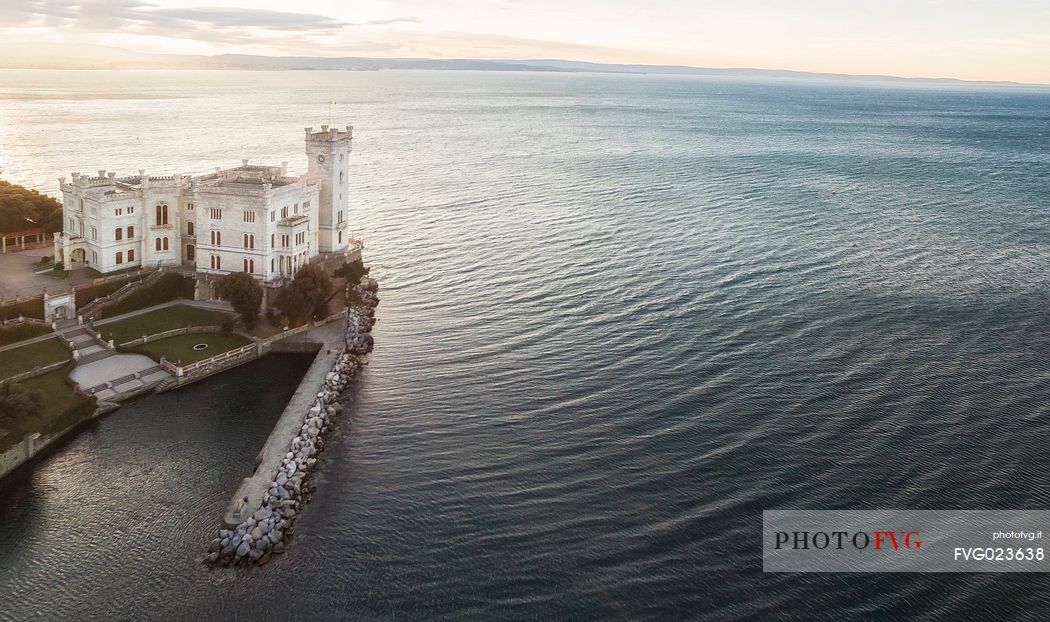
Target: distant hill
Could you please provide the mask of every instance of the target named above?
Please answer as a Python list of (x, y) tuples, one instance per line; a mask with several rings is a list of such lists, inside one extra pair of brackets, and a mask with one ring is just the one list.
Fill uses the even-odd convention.
[(291, 70), (337, 70), (360, 71), (393, 70), (451, 70), (658, 74), (763, 78), (859, 80), (866, 81), (939, 84), (948, 85), (1031, 86), (1016, 82), (970, 81), (951, 78), (909, 78), (886, 75), (857, 75), (746, 68), (708, 68), (677, 65), (614, 64), (554, 59), (458, 59), (272, 56), (229, 54), (211, 56), (148, 54), (100, 46), (79, 46), (67, 48), (49, 45), (11, 48), (0, 47), (0, 68), (131, 69), (167, 68), (186, 69)]

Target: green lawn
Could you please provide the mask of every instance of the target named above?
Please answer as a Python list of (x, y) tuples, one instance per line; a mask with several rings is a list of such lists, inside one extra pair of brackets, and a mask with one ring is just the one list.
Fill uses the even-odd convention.
[(106, 340), (112, 338), (117, 345), (140, 338), (144, 335), (150, 335), (188, 326), (219, 326), (232, 319), (233, 315), (224, 312), (181, 305), (176, 305), (96, 327)]
[[(207, 333), (203, 334), (192, 334), (175, 336), (151, 342), (129, 349), (129, 351), (143, 354), (159, 361), (162, 356), (170, 362), (180, 365), (186, 365), (238, 348), (251, 342), (250, 340), (238, 335), (224, 335), (220, 333)], [(208, 348), (201, 350), (194, 350), (193, 345), (202, 343), (207, 344)]]
[(71, 353), (62, 340), (56, 337), (51, 339), (6, 351), (0, 352), (0, 379), (7, 378), (31, 370), (36, 367), (51, 364), (59, 361), (72, 359)]
[(20, 441), (27, 433), (38, 432), (45, 435), (60, 431), (91, 416), (94, 412), (96, 405), (96, 399), (76, 394), (68, 377), (71, 365), (22, 382), (22, 386), (39, 391), (43, 397), (43, 407), (38, 414), (25, 420), (19, 421), (7, 429), (8, 434), (0, 438), (0, 451), (4, 451)]
[(52, 332), (51, 327), (47, 325), (27, 323), (0, 328), (0, 346), (11, 344)]

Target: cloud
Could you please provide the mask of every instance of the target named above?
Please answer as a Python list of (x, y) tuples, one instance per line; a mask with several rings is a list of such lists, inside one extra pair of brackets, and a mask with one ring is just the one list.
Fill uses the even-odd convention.
[(377, 25), (389, 25), (403, 23), (421, 23), (425, 20), (416, 16), (403, 16), (405, 17), (400, 17), (385, 19), (374, 20), (356, 23), (350, 24), (356, 26)]
[(307, 35), (334, 35), (348, 27), (423, 22), (420, 17), (406, 16), (355, 23), (344, 22), (325, 15), (249, 8), (205, 6), (168, 8), (140, 0), (0, 0), (0, 25), (24, 27), (43, 27), (78, 33), (114, 33), (190, 39), (219, 43), (250, 43), (264, 37), (269, 44), (285, 38)]

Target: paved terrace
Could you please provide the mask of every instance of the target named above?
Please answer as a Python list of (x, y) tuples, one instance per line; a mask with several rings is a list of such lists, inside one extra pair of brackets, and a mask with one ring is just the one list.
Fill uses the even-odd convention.
[[(131, 393), (144, 391), (174, 377), (154, 360), (144, 355), (119, 353), (109, 349), (85, 327), (74, 325), (59, 329), (59, 334), (72, 342), (79, 355), (78, 364), (69, 377), (80, 385), (82, 391), (94, 395), (100, 400), (109, 400)], [(96, 327), (102, 326), (171, 306), (184, 305), (214, 310), (231, 311), (231, 307), (224, 302), (176, 300), (94, 322)]]

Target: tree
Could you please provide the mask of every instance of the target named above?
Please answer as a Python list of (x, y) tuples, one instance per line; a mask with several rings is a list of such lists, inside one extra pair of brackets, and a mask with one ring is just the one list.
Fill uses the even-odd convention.
[(349, 284), (354, 285), (358, 284), (363, 277), (368, 275), (370, 269), (364, 266), (363, 261), (359, 258), (351, 262), (346, 262), (333, 273), (333, 276), (344, 279)]
[(277, 294), (275, 304), (293, 324), (300, 324), (310, 319), (319, 319), (324, 318), (328, 302), (334, 290), (331, 280), (320, 266), (313, 264), (306, 264), (298, 270), (291, 282), (280, 289)]
[(0, 424), (7, 428), (15, 428), (27, 420), (39, 414), (43, 407), (43, 394), (39, 391), (31, 389), (15, 383), (0, 384)]
[(40, 193), (0, 179), (0, 232), (10, 232), (42, 227), (48, 233), (62, 230), (62, 207), (60, 202)]
[(262, 286), (250, 275), (244, 272), (234, 272), (225, 276), (219, 281), (217, 289), (219, 296), (229, 302), (241, 317), (246, 327), (251, 330), (257, 325), (263, 294)]

